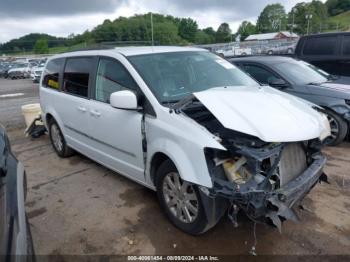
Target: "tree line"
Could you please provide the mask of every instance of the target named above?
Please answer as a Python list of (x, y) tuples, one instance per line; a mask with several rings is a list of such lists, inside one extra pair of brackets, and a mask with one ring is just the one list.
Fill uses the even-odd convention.
[[(156, 44), (162, 45), (173, 44), (181, 45), (194, 44), (205, 44), (229, 42), (234, 40), (238, 35), (243, 41), (249, 34), (274, 32), (287, 30), (295, 32), (299, 34), (305, 34), (307, 29), (307, 20), (306, 15), (312, 15), (312, 22), (308, 32), (319, 32), (322, 27), (322, 22), (324, 27), (329, 26), (325, 22), (329, 16), (333, 16), (350, 10), (350, 0), (327, 0), (326, 4), (317, 0), (310, 2), (304, 2), (296, 4), (288, 14), (285, 9), (281, 4), (272, 4), (268, 5), (263, 9), (258, 18), (256, 24), (244, 20), (239, 27), (237, 32), (233, 34), (228, 23), (222, 23), (216, 30), (212, 27), (200, 29), (196, 21), (191, 18), (180, 18), (168, 15), (152, 14), (154, 33), (153, 38)], [(124, 44), (128, 42), (134, 43), (150, 44), (152, 37), (151, 13), (140, 15), (135, 15), (131, 17), (120, 17), (112, 21), (108, 19), (90, 31), (88, 30), (81, 34), (75, 35), (71, 34), (66, 38), (59, 38), (45, 34), (30, 34), (20, 38), (12, 40), (4, 44), (0, 45), (0, 53), (4, 53), (33, 51), (36, 53), (48, 53), (52, 48), (59, 47), (71, 47), (84, 43), (88, 46), (95, 44), (111, 43), (116, 44), (119, 42)]]
[(302, 35), (306, 34), (309, 29), (309, 33), (317, 33), (326, 31), (346, 29), (349, 30), (349, 25), (345, 28), (341, 28), (339, 23), (329, 22), (327, 18), (346, 12), (350, 10), (350, 0), (328, 0), (324, 3), (318, 0), (314, 0), (310, 2), (302, 2), (298, 3), (291, 9), (289, 13), (286, 13), (285, 8), (280, 4), (271, 4), (266, 6), (258, 17), (256, 24), (254, 24), (248, 21), (243, 21), (239, 27), (237, 32), (241, 37), (242, 40), (251, 34), (260, 33), (265, 33), (281, 31), (290, 31)]

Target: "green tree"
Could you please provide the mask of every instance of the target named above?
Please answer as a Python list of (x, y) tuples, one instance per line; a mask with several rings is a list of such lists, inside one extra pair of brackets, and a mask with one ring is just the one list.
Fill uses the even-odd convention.
[(181, 19), (179, 24), (178, 27), (180, 37), (181, 37), (186, 40), (193, 43), (195, 40), (196, 35), (198, 28), (197, 22), (190, 18), (184, 18), (182, 19)]
[(306, 3), (304, 2), (296, 4), (292, 9), (288, 16), (288, 25), (292, 25), (294, 19), (294, 25), (295, 27), (293, 31), (299, 34), (307, 34), (308, 22), (307, 15), (311, 15), (312, 17), (309, 22), (309, 33), (317, 33), (322, 31), (326, 28), (327, 24), (326, 25), (328, 15), (326, 6), (320, 1), (313, 0), (312, 2)]
[(261, 13), (258, 18), (256, 28), (257, 26), (257, 31), (261, 33), (265, 33), (281, 31), (286, 29), (286, 13), (284, 7), (280, 4), (272, 4), (266, 6)]
[(256, 32), (256, 26), (250, 22), (248, 21), (243, 21), (239, 27), (237, 31), (236, 35), (240, 35), (240, 39), (241, 41), (248, 37), (249, 35), (257, 33)]
[(203, 30), (199, 30), (196, 32), (195, 39), (194, 43), (199, 44), (210, 44), (215, 42), (215, 36), (210, 35), (208, 34)]
[(350, 0), (327, 0), (325, 4), (326, 4), (327, 9), (330, 16), (334, 16), (339, 14), (350, 10)]
[(216, 33), (216, 37), (215, 39), (217, 43), (219, 43), (230, 42), (232, 37), (232, 32), (228, 24), (226, 23), (222, 23), (218, 28), (218, 29)]
[(47, 39), (45, 39), (41, 38), (43, 39), (38, 39), (35, 44), (34, 48), (34, 52), (37, 54), (47, 54), (49, 52), (48, 43)]

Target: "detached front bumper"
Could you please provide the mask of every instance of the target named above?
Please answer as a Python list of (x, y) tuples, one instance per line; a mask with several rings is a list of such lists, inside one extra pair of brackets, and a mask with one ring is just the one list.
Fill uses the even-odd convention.
[(221, 197), (227, 199), (231, 203), (244, 210), (248, 216), (253, 220), (261, 222), (272, 222), (280, 231), (282, 222), (287, 219), (297, 221), (297, 217), (293, 209), (317, 183), (318, 181), (327, 180), (326, 176), (323, 172), (323, 169), (326, 163), (326, 157), (321, 154), (314, 156), (313, 161), (304, 172), (280, 188), (275, 190), (262, 189), (259, 185), (254, 186), (250, 185), (233, 186), (230, 182), (220, 179), (214, 178), (214, 187), (209, 191), (213, 197)]
[(298, 220), (293, 208), (295, 206), (302, 200), (319, 181), (327, 181), (327, 176), (323, 173), (323, 169), (326, 163), (326, 157), (322, 155), (318, 155), (314, 161), (301, 175), (297, 177), (293, 180), (289, 182), (281, 188), (273, 192), (271, 192), (270, 196), (266, 199), (267, 207), (269, 207), (267, 210), (266, 218), (269, 218), (273, 224), (281, 231), (281, 224), (283, 220), (289, 219), (294, 221)]

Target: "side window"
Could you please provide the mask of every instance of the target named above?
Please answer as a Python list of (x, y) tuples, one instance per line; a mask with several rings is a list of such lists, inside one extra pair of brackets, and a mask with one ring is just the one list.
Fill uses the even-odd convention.
[(83, 97), (88, 97), (88, 90), (90, 74), (93, 67), (93, 58), (89, 58), (83, 57), (85, 58), (69, 58), (67, 59), (63, 77), (63, 91), (71, 94)]
[(249, 65), (247, 64), (242, 68), (261, 84), (269, 84), (270, 81), (274, 79), (280, 79), (276, 75), (265, 69), (259, 66), (253, 65)]
[(44, 74), (42, 84), (45, 87), (59, 90), (59, 73), (60, 73), (64, 63), (64, 58), (56, 58), (58, 59), (54, 59), (48, 62), (46, 67), (44, 71)]
[(99, 62), (97, 73), (96, 81), (95, 96), (96, 100), (103, 102), (109, 103), (110, 95), (114, 92), (125, 90), (137, 90), (137, 85), (125, 67), (119, 62), (115, 60), (101, 58)]
[(343, 55), (350, 55), (350, 36), (344, 36), (343, 43)]
[(319, 37), (307, 39), (304, 48), (303, 54), (306, 55), (334, 55), (336, 52), (337, 41), (337, 37), (329, 36), (325, 37)]

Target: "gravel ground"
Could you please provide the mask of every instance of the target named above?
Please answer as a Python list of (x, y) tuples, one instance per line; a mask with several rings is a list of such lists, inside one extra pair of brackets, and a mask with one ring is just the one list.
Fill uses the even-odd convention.
[[(15, 154), (24, 164), (28, 178), (28, 195), (26, 205), (37, 254), (49, 255), (86, 254), (116, 254), (133, 255), (172, 254), (187, 255), (191, 254), (204, 255), (246, 255), (254, 244), (253, 229), (254, 224), (243, 215), (239, 213), (239, 227), (235, 229), (226, 217), (212, 230), (201, 236), (195, 237), (184, 234), (172, 226), (164, 216), (158, 205), (155, 193), (99, 165), (79, 154), (67, 159), (61, 159), (56, 156), (46, 135), (34, 140), (23, 136), (23, 128), (14, 128), (23, 125), (19, 108), (21, 104), (38, 101), (36, 86), (27, 81), (8, 81), (0, 80), (0, 94), (14, 92), (23, 92), (26, 96), (0, 100), (0, 121), (13, 128), (9, 133)], [(283, 224), (282, 234), (270, 227), (258, 224), (256, 228), (256, 251), (258, 255), (316, 255), (335, 254), (350, 255), (350, 145), (345, 143), (336, 148), (327, 148), (325, 152), (329, 160), (325, 171), (329, 177), (330, 184), (318, 184), (304, 200), (305, 210), (299, 211), (300, 223), (287, 222)]]

